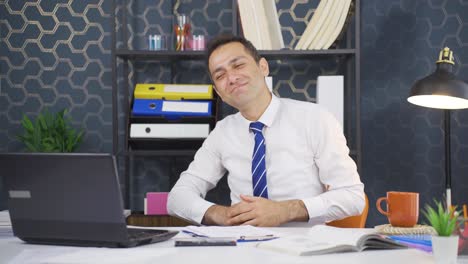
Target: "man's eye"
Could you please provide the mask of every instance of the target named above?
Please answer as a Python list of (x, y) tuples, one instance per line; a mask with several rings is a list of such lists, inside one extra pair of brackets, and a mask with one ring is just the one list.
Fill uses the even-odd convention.
[(224, 74), (220, 74), (222, 75), (218, 75), (214, 78), (217, 80), (219, 80), (223, 78), (224, 76)]
[(243, 66), (245, 64), (243, 63), (239, 64), (234, 65), (234, 68), (239, 68)]

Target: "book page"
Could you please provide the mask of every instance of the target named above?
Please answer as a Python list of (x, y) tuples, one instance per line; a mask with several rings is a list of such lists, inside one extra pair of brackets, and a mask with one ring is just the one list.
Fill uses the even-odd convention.
[(332, 240), (325, 242), (326, 241), (319, 242), (312, 237), (308, 236), (291, 236), (289, 237), (283, 237), (273, 240), (258, 243), (256, 246), (258, 248), (270, 250), (277, 252), (285, 253), (293, 255), (304, 256), (324, 254), (338, 252), (345, 252), (358, 251), (357, 247), (350, 245), (338, 245), (334, 244)]
[(313, 238), (314, 241), (319, 242), (328, 243), (333, 242), (333, 244), (338, 244), (357, 245), (360, 238), (367, 235), (376, 233), (376, 231), (372, 229), (350, 228), (339, 228), (323, 225), (318, 225), (311, 228), (305, 235), (309, 237)]
[(371, 229), (349, 228), (339, 228), (323, 225), (318, 225), (311, 228), (303, 235), (297, 236), (283, 237), (273, 240), (259, 243), (256, 247), (301, 256), (324, 254), (338, 252), (360, 251), (362, 248), (357, 244), (361, 244), (368, 236), (377, 236), (375, 230)]

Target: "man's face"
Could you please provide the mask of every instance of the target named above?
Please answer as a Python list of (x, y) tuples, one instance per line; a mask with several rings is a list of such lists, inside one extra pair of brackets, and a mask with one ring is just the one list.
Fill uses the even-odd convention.
[(231, 42), (217, 48), (211, 55), (208, 62), (209, 70), (216, 89), (223, 101), (240, 110), (245, 109), (247, 106), (265, 93), (263, 89), (267, 89), (264, 78), (269, 73), (267, 61), (262, 58), (258, 65), (254, 59), (247, 51), (241, 43), (235, 42)]

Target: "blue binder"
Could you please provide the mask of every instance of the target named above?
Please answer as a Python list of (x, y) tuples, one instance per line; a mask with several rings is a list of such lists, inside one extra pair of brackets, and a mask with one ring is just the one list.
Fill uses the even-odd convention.
[(174, 118), (178, 118), (184, 116), (193, 116), (202, 117), (211, 116), (212, 110), (212, 103), (211, 101), (173, 100), (147, 99), (135, 99), (133, 106), (133, 115), (138, 116), (163, 116), (169, 119)]

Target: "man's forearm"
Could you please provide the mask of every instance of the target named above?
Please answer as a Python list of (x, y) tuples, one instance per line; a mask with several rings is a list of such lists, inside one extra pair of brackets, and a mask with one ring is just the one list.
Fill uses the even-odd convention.
[(304, 204), (302, 200), (290, 200), (286, 201), (280, 202), (284, 204), (284, 208), (286, 208), (286, 218), (287, 216), (286, 222), (299, 222), (308, 221), (309, 217), (307, 209)]
[(218, 225), (222, 226), (227, 224), (226, 223), (228, 217), (227, 215), (228, 207), (217, 205), (211, 205), (213, 206), (209, 207), (205, 213), (204, 218), (203, 216), (202, 224), (207, 225)]

